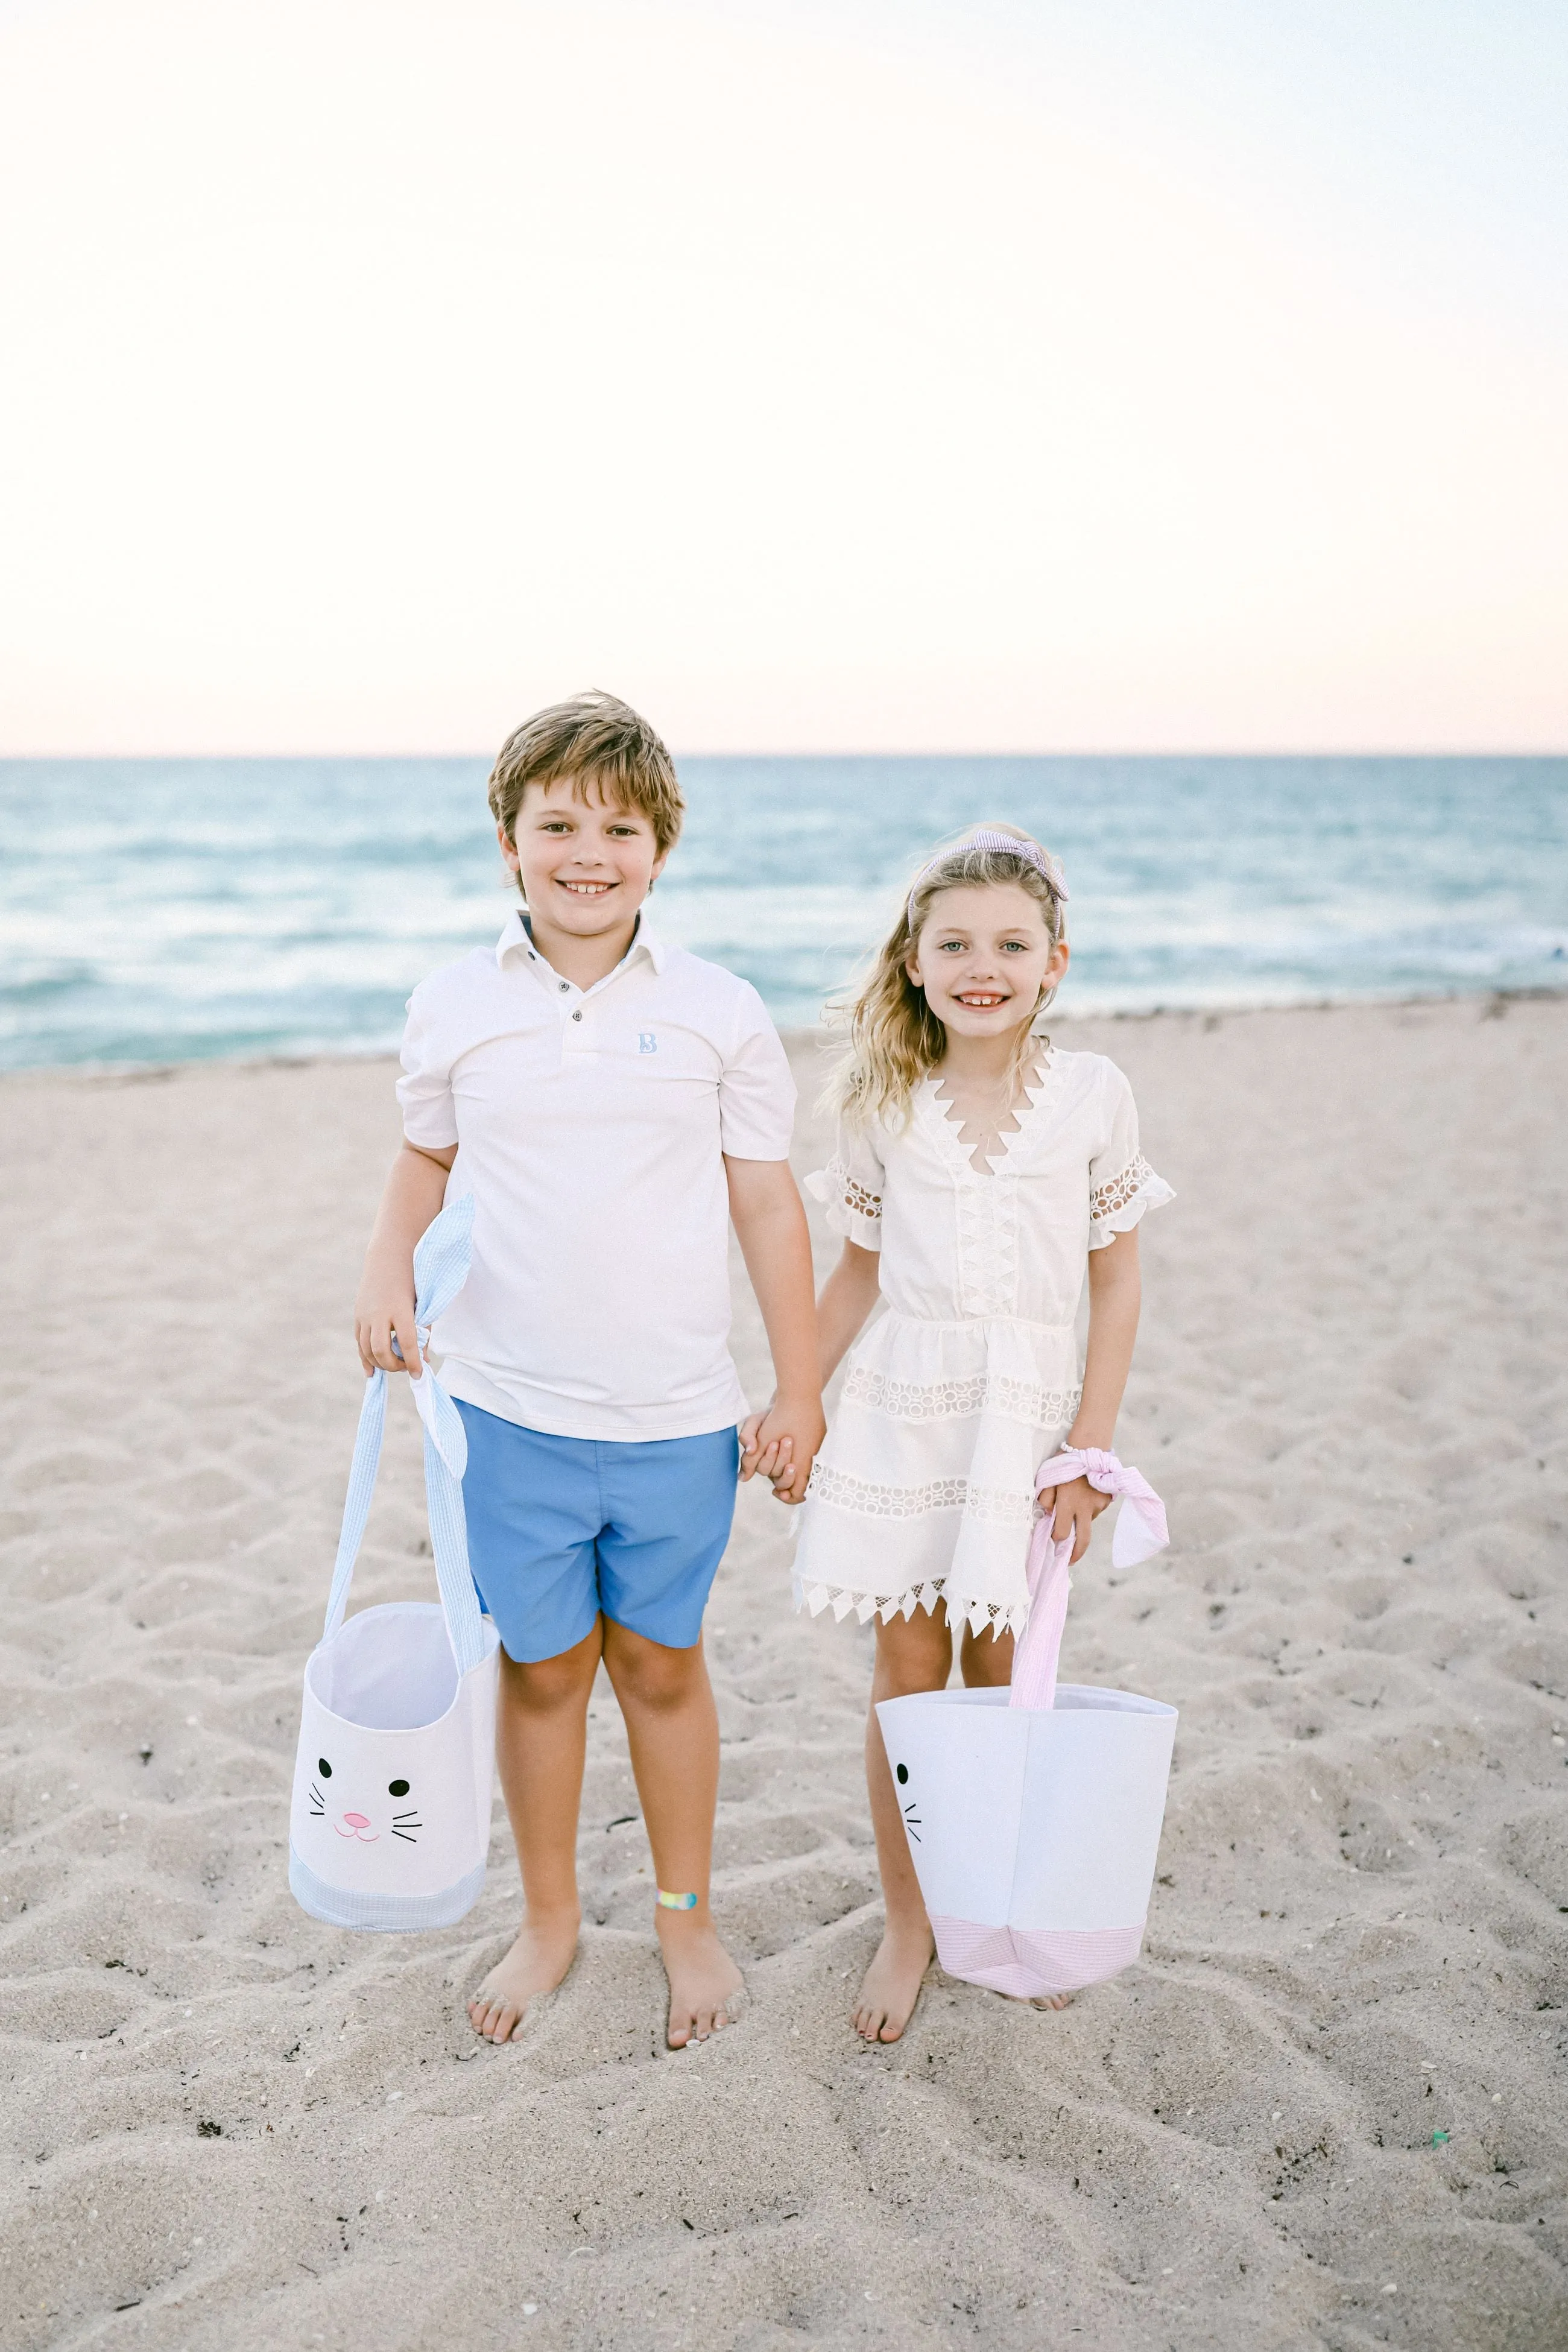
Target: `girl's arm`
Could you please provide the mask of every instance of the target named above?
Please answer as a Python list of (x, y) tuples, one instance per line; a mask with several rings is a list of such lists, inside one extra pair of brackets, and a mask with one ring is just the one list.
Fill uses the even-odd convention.
[[(816, 1300), (815, 1318), (818, 1404), (821, 1392), (871, 1310), (878, 1295), (879, 1255), (846, 1241), (842, 1256)], [(753, 1414), (742, 1424), (742, 1479), (761, 1472), (773, 1483), (774, 1493), (786, 1501), (803, 1500), (806, 1480), (793, 1461), (793, 1449), (777, 1442), (771, 1430), (777, 1406), (768, 1415)], [(771, 1441), (764, 1446), (762, 1434), (766, 1424)]]
[[(1089, 1318), (1081, 1403), (1066, 1443), (1077, 1448), (1113, 1450), (1116, 1423), (1131, 1365), (1141, 1308), (1141, 1276), (1137, 1230), (1135, 1226), (1089, 1255)], [(1058, 1543), (1072, 1535), (1074, 1563), (1087, 1551), (1093, 1521), (1111, 1500), (1079, 1478), (1040, 1496), (1046, 1508), (1055, 1504), (1052, 1535)]]
[[(419, 1373), (422, 1368), (416, 1330), (413, 1259), (416, 1244), (443, 1206), (447, 1174), (456, 1157), (457, 1146), (439, 1150), (426, 1150), (405, 1142), (389, 1172), (370, 1240), (354, 1311), (356, 1345), (367, 1377), (377, 1368)], [(392, 1343), (395, 1335), (402, 1356), (394, 1355)]]
[(879, 1255), (847, 1239), (837, 1265), (826, 1282), (817, 1301), (817, 1315), (821, 1381), (825, 1388), (872, 1311), (879, 1295)]

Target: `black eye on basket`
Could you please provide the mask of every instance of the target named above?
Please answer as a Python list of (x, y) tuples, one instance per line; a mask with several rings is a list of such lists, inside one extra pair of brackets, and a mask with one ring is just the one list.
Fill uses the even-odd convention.
[(388, 1793), (395, 1797), (400, 1797), (408, 1793), (410, 1785), (406, 1780), (399, 1779), (391, 1782), (388, 1787)]
[(331, 1778), (331, 1768), (326, 1758), (318, 1758), (318, 1770), (323, 1778)]
[(900, 1785), (907, 1784), (909, 1777), (908, 1768), (904, 1764), (900, 1763), (895, 1767), (896, 1778)]

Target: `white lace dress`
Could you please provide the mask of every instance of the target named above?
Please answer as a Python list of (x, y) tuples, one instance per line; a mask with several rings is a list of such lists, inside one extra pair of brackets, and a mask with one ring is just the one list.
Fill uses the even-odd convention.
[(903, 1127), (842, 1130), (832, 1163), (807, 1181), (835, 1232), (881, 1255), (879, 1288), (887, 1306), (849, 1351), (841, 1397), (798, 1517), (795, 1605), (859, 1618), (906, 1616), (945, 1597), (952, 1622), (1018, 1631), (1027, 1617), (1026, 1559), (1035, 1513), (1033, 1473), (1076, 1416), (1081, 1381), (1074, 1324), (1089, 1253), (1174, 1196), (1140, 1154), (1135, 1107), (1126, 1076), (1103, 1055), (1051, 1049), (1030, 1098), (981, 1173), (928, 1078), (914, 1095)]

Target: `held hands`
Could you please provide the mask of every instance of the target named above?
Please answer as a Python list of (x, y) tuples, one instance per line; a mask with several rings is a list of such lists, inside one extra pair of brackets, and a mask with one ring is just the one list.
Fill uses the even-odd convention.
[(1086, 1478), (1079, 1476), (1056, 1488), (1041, 1489), (1038, 1499), (1044, 1512), (1052, 1517), (1052, 1538), (1057, 1544), (1072, 1538), (1071, 1564), (1077, 1564), (1089, 1549), (1094, 1519), (1106, 1509), (1113, 1497), (1092, 1488)]
[(795, 1400), (777, 1396), (766, 1412), (748, 1415), (741, 1427), (742, 1459), (740, 1475), (742, 1483), (760, 1474), (770, 1482), (776, 1498), (794, 1506), (804, 1499), (812, 1463), (826, 1431), (819, 1396)]

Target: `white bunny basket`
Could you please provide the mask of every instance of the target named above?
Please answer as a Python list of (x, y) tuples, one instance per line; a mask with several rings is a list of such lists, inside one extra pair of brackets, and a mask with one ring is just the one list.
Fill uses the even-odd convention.
[[(499, 1635), (481, 1611), (469, 1570), (460, 1482), (467, 1457), (465, 1433), (454, 1402), (427, 1367), (410, 1385), (424, 1425), (426, 1497), (440, 1601), (386, 1603), (343, 1616), (374, 1490), (384, 1430), (386, 1375), (378, 1369), (367, 1381), (322, 1638), (308, 1661), (290, 1817), (289, 1885), (304, 1910), (331, 1926), (368, 1931), (411, 1932), (449, 1926), (468, 1912), (483, 1889), (490, 1825)], [(466, 1196), (446, 1206), (420, 1239), (414, 1259), (419, 1343), (467, 1279), (474, 1202)]]
[[(1053, 1544), (1048, 1517), (1037, 1522), (1029, 1555), (1030, 1615), (1016, 1653), (1012, 1686), (920, 1693), (879, 1703), (877, 1711), (941, 1965), (949, 1974), (1019, 1999), (1068, 1992), (1110, 1978), (1136, 1959), (1141, 1947), (1161, 1833), (1177, 1712), (1156, 1701), (1112, 1689), (1056, 1685), (1069, 1588), (1070, 1542)], [(1113, 1538), (1112, 1564), (1126, 1567), (1152, 1555), (1168, 1541), (1163, 1507), (1143, 1480), (1107, 1452), (1064, 1450), (1037, 1472), (1037, 1491), (1084, 1475), (1097, 1489), (1125, 1497)]]

